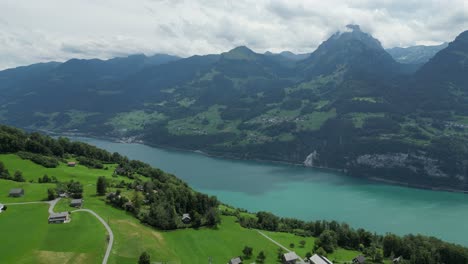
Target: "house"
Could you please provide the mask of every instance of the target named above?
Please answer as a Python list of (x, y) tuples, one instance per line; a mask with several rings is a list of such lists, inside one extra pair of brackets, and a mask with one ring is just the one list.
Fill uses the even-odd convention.
[(189, 214), (187, 213), (185, 214), (183, 214), (182, 218), (182, 222), (185, 224), (190, 224), (191, 220), (191, 218)]
[(365, 257), (361, 255), (357, 257), (352, 260), (352, 263), (355, 264), (364, 264), (365, 262)]
[(70, 222), (71, 218), (70, 220), (69, 213), (67, 212), (62, 212), (60, 213), (54, 213), (50, 214), (50, 215), (48, 219), (49, 224), (54, 223), (66, 223)]
[(9, 195), (11, 197), (20, 197), (24, 195), (24, 189), (20, 188), (15, 188), (10, 190)]
[(0, 213), (4, 211), (6, 208), (3, 204), (0, 204)]
[(286, 264), (296, 264), (296, 260), (297, 261), (301, 258), (294, 252), (289, 252), (284, 254), (283, 255), (283, 263)]
[(83, 203), (83, 199), (72, 199), (70, 203), (71, 208), (72, 207), (81, 208)]
[(326, 257), (315, 254), (309, 259), (311, 264), (334, 264), (331, 261), (326, 258)]
[(236, 258), (231, 259), (228, 264), (241, 264), (243, 263), (241, 258), (240, 257), (236, 257)]
[(76, 162), (68, 162), (67, 165), (69, 167), (75, 167), (76, 166)]

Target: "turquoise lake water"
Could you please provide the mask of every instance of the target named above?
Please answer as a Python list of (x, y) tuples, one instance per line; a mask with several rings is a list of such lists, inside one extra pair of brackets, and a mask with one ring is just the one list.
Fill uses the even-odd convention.
[(468, 246), (468, 195), (464, 194), (414, 189), (382, 184), (346, 176), (335, 172), (290, 165), (261, 162), (233, 160), (209, 157), (198, 153), (168, 150), (137, 144), (126, 144), (88, 138), (74, 138), (113, 152), (118, 152), (132, 159), (141, 160), (174, 174), (187, 182), (198, 191), (217, 196), (222, 202), (251, 211), (270, 211), (280, 216), (297, 218), (305, 220), (334, 220), (346, 222), (357, 228), (361, 227), (382, 234), (390, 232), (402, 235), (407, 233), (430, 235), (452, 242)]

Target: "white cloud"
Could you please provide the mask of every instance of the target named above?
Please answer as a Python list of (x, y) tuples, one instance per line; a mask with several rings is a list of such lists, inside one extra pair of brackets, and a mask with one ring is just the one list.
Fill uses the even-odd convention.
[(433, 44), (451, 40), (461, 32), (468, 29), (468, 4), (466, 0), (353, 0), (347, 1), (329, 0), (196, 0), (42, 0), (0, 1), (0, 69), (49, 60), (63, 61), (72, 58), (107, 58), (135, 53), (167, 53), (182, 56), (223, 52), (239, 45), (246, 45), (259, 52), (290, 50), (294, 52), (311, 52), (330, 35), (350, 23), (356, 23), (380, 40), (385, 47)]

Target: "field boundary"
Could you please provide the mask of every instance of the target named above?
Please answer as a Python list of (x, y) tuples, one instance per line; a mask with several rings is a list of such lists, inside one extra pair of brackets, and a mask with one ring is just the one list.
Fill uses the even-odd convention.
[(287, 248), (271, 238), (259, 230), (255, 230), (261, 235), (275, 244), (282, 248), (288, 252), (293, 252)]

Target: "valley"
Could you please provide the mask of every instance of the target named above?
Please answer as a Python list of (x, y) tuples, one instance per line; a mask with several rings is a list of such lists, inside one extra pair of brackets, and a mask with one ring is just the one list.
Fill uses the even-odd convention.
[[(0, 71), (0, 122), (32, 130), (46, 130), (58, 133), (79, 133), (95, 137), (129, 138), (149, 145), (200, 151), (217, 156), (296, 163), (303, 163), (309, 156), (309, 165), (340, 170), (356, 177), (379, 178), (387, 182), (398, 182), (406, 185), (460, 191), (468, 191), (467, 161), (463, 158), (468, 154), (467, 128), (466, 53), (468, 31), (464, 32), (447, 45), (390, 51), (394, 58), (384, 49), (378, 40), (355, 25), (348, 25), (347, 31), (334, 33), (307, 57), (292, 57), (285, 54), (259, 54), (243, 45), (221, 54), (195, 56), (186, 58), (133, 56), (108, 60), (72, 60), (62, 63), (47, 63)], [(401, 60), (405, 55), (409, 60)]]

